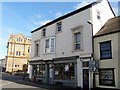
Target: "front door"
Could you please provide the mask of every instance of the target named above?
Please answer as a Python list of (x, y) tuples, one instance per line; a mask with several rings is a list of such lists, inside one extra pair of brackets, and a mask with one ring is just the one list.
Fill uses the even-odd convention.
[(83, 69), (83, 89), (85, 90), (89, 90), (89, 69)]

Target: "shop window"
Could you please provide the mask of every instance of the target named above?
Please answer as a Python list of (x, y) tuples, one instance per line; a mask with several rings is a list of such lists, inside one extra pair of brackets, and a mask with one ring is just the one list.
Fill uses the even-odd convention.
[(42, 77), (41, 78), (45, 77), (45, 64), (37, 64), (39, 65), (34, 65), (34, 75), (38, 77)]
[(100, 85), (111, 86), (115, 86), (114, 73), (114, 69), (99, 69), (99, 83)]
[(75, 76), (74, 75), (75, 70), (74, 72), (74, 63), (61, 63), (59, 64), (55, 64), (55, 74), (54, 72), (55, 76), (55, 79), (60, 80), (74, 80)]

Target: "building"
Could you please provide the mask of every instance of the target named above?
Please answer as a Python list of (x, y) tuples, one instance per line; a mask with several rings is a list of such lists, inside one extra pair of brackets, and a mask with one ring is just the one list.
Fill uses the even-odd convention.
[(94, 37), (94, 59), (99, 62), (99, 67), (98, 74), (96, 76), (96, 87), (103, 88), (113, 88), (120, 89), (120, 54), (119, 56), (120, 52), (120, 48), (119, 50), (120, 44), (120, 16), (113, 18), (107, 21), (103, 27), (98, 32)]
[(31, 46), (31, 39), (30, 37), (26, 37), (21, 34), (14, 34), (16, 35), (11, 34), (9, 37), (7, 47), (7, 59), (6, 72), (10, 72), (23, 71), (24, 68), (23, 67), (27, 66), (29, 59), (30, 50)]
[(5, 72), (6, 68), (6, 58), (2, 59), (0, 59), (0, 68), (2, 72)]
[(83, 7), (79, 9), (60, 17), (36, 29), (31, 32), (32, 33), (31, 48), (31, 52), (29, 64), (30, 65), (29, 70), (30, 70), (30, 74), (29, 78), (31, 79), (34, 77), (35, 79), (40, 81), (46, 84), (57, 84), (74, 87), (79, 87), (88, 89), (93, 87), (93, 72), (89, 72), (89, 60), (93, 60), (93, 56), (92, 41), (93, 41), (92, 36), (104, 25), (107, 20), (115, 16), (108, 1), (106, 0), (100, 0), (95, 2), (94, 2)]

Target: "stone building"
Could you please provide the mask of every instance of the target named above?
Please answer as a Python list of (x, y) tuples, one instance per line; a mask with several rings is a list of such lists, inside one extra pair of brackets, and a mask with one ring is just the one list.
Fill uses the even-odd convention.
[(29, 59), (30, 55), (29, 57), (30, 53), (31, 43), (31, 39), (30, 37), (26, 37), (24, 36), (20, 33), (21, 34), (14, 34), (16, 35), (11, 34), (9, 37), (7, 47), (7, 54), (6, 61), (7, 59), (6, 68), (6, 72), (10, 72), (23, 71), (23, 67), (27, 66)]

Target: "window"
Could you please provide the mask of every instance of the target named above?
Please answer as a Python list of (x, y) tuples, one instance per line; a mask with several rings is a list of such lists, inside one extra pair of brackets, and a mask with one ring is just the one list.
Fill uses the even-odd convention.
[(75, 43), (74, 47), (75, 45), (74, 49), (76, 50), (80, 50), (81, 48), (81, 40), (80, 39), (81, 33), (79, 32), (75, 33), (74, 34), (75, 42), (73, 43)]
[(114, 73), (114, 68), (112, 69), (100, 69), (99, 72), (99, 84), (102, 85), (111, 86), (115, 86)]
[(97, 19), (101, 20), (99, 19), (101, 19), (100, 13), (101, 12), (97, 10)]
[(54, 37), (50, 37), (52, 38), (45, 39), (45, 53), (51, 53), (55, 52), (55, 38)]
[(35, 65), (33, 66), (34, 74), (35, 75), (38, 77), (43, 78), (45, 77), (45, 64), (37, 64), (39, 65)]
[(42, 32), (42, 36), (45, 37), (46, 35), (46, 29), (43, 29)]
[(30, 47), (28, 47), (28, 53), (30, 53)]
[(105, 42), (101, 42), (100, 45), (100, 59), (111, 59), (112, 57), (111, 45), (111, 41), (107, 41)]
[(75, 74), (74, 67), (74, 63), (70, 62), (71, 63), (58, 63), (54, 65), (55, 67), (54, 66), (55, 70), (54, 75), (55, 75), (55, 79), (58, 80), (74, 80), (75, 79), (75, 75), (74, 72)]
[(62, 30), (61, 26), (61, 22), (58, 22), (57, 25), (57, 32), (60, 32)]
[(37, 42), (35, 45), (35, 56), (38, 56), (39, 54), (39, 44)]
[(21, 52), (20, 51), (16, 51), (16, 56), (20, 56)]
[(51, 45), (50, 52), (54, 52), (55, 48), (55, 39), (53, 37), (51, 40)]
[(18, 38), (17, 39), (18, 42), (22, 42), (22, 38), (20, 37)]

